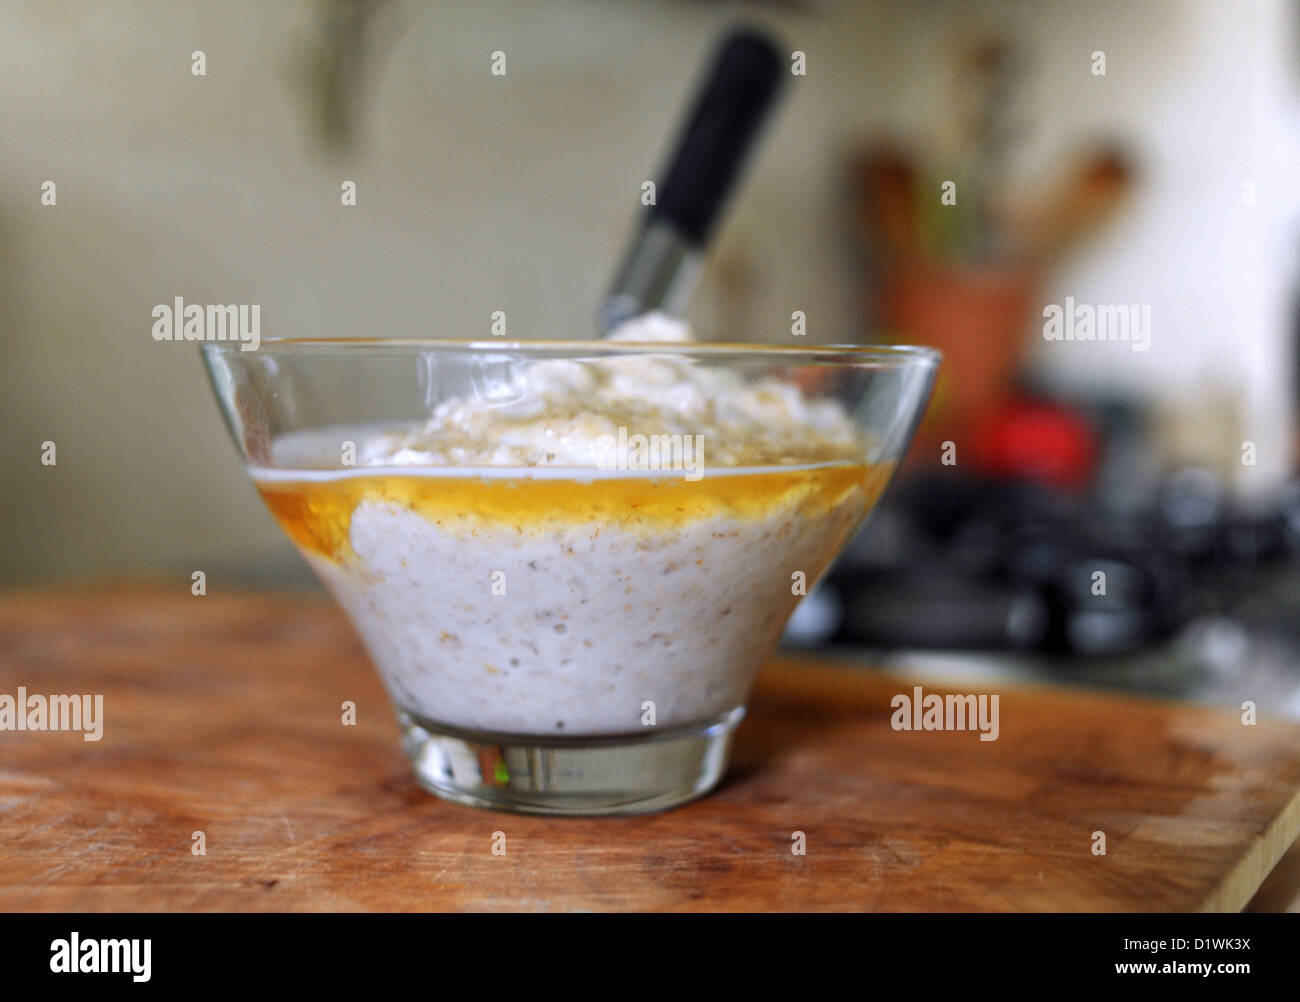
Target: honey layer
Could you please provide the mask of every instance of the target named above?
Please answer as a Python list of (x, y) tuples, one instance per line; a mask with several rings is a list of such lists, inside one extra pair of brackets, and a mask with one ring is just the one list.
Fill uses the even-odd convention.
[(630, 531), (662, 531), (718, 515), (754, 521), (778, 511), (798, 512), (802, 517), (816, 518), (855, 500), (865, 510), (877, 500), (891, 473), (890, 465), (840, 464), (824, 466), (709, 475), (693, 483), (680, 478), (621, 477), (590, 479), (478, 477), (356, 473), (331, 479), (257, 481), (260, 493), (283, 528), (300, 547), (332, 559), (348, 554), (352, 513), (364, 502), (378, 502), (406, 508), (450, 530), (511, 529), (521, 532), (554, 530), (586, 525)]

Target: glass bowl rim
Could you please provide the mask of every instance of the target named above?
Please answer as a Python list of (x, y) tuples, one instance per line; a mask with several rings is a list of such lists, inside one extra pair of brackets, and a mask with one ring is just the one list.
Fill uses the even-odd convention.
[[(275, 354), (328, 356), (364, 353), (366, 349), (380, 353), (422, 352), (522, 354), (542, 357), (550, 355), (608, 356), (626, 354), (668, 354), (723, 359), (778, 360), (801, 356), (823, 364), (837, 361), (848, 364), (870, 362), (900, 365), (910, 362), (936, 366), (941, 360), (941, 352), (930, 347), (898, 344), (826, 344), (800, 345), (775, 343), (620, 341), (596, 338), (577, 340), (496, 340), (357, 337), (335, 338), (270, 338), (261, 338), (253, 354), (269, 349)], [(202, 341), (199, 346), (204, 355), (233, 355), (246, 353), (245, 341)]]

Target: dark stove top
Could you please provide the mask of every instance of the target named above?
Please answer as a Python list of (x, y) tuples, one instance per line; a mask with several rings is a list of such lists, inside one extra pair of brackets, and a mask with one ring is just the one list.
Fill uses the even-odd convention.
[(943, 476), (916, 477), (899, 483), (824, 582), (800, 607), (786, 635), (790, 644), (860, 650), (875, 663), (908, 664), (920, 661), (968, 670), (981, 664), (998, 674), (1045, 676), (1216, 702), (1235, 702), (1239, 691), (1268, 689), (1268, 704), (1291, 701), (1300, 712), (1300, 622), (1300, 486), (1294, 485), (1268, 510), (1247, 512), (1226, 502), (1210, 479), (1191, 471), (1169, 478), (1146, 504), (1117, 505), (1036, 485)]

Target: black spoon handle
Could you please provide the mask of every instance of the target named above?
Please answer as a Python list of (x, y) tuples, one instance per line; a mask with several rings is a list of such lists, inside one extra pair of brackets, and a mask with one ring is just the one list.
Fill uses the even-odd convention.
[(739, 176), (749, 152), (782, 86), (785, 62), (774, 41), (754, 29), (739, 29), (729, 32), (720, 45), (674, 147), (653, 205), (649, 206), (601, 310), (599, 322), (605, 332), (628, 318), (655, 308), (679, 314), (693, 288), (697, 262)]

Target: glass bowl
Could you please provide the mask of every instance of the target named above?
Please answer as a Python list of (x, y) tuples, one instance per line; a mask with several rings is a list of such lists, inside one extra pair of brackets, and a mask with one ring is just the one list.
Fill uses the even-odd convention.
[(695, 798), (718, 784), (753, 681), (794, 609), (861, 525), (905, 452), (930, 390), (939, 356), (925, 348), (588, 341), (479, 342), (378, 339), (265, 340), (252, 352), (235, 342), (203, 344), (202, 353), (221, 408), (254, 482), (275, 517), (354, 624), (392, 700), (415, 775), (427, 790), (458, 803), (534, 813), (590, 815), (658, 810)]

